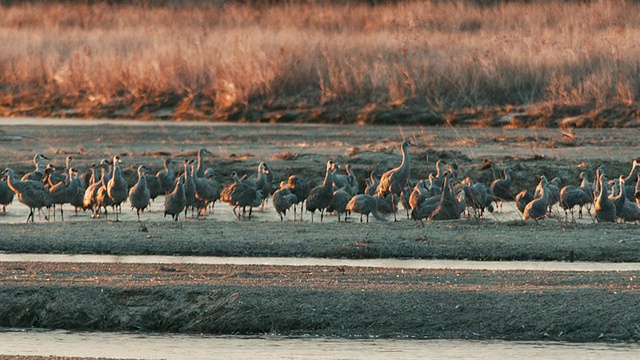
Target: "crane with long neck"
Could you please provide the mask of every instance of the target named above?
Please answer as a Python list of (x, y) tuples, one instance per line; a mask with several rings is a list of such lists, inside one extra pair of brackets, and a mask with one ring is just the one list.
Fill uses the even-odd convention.
[[(381, 197), (386, 197), (389, 193), (392, 194), (392, 203), (396, 205), (396, 197), (398, 197), (402, 191), (410, 176), (410, 163), (408, 151), (408, 148), (414, 145), (409, 141), (404, 141), (401, 146), (402, 154), (402, 161), (399, 166), (384, 173), (381, 178), (377, 189), (376, 194)], [(396, 214), (398, 208), (394, 207), (394, 221), (397, 221)]]

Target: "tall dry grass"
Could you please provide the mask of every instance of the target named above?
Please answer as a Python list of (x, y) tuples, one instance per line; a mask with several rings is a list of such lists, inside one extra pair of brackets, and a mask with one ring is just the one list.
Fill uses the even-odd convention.
[(425, 1), (372, 6), (361, 4), (283, 4), (258, 6), (237, 4), (205, 7), (149, 7), (93, 5), (29, 4), (0, 8), (0, 105), (6, 108), (30, 102), (49, 101), (59, 107), (94, 104), (141, 107), (157, 101), (177, 109), (198, 107), (202, 115), (219, 114), (239, 106), (244, 109), (307, 106), (391, 106), (411, 104), (442, 112), (489, 106), (556, 104), (600, 106), (635, 103), (640, 92), (640, 5), (625, 1), (579, 4), (566, 2), (512, 3), (484, 6), (461, 2), (433, 2)]

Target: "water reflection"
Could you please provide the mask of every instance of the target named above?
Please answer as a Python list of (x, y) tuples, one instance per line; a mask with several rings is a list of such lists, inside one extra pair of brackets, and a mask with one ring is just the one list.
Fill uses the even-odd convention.
[[(15, 199), (13, 203), (7, 206), (7, 213), (0, 217), (0, 224), (5, 223), (19, 224), (25, 222), (29, 213), (29, 208)], [(506, 201), (502, 212), (487, 213), (485, 217), (487, 221), (504, 222), (516, 221), (522, 219), (514, 201)], [(206, 219), (200, 218), (199, 221), (233, 222), (238, 221), (232, 207), (225, 203), (217, 202), (213, 213), (209, 213)], [(161, 195), (151, 203), (151, 209), (141, 214), (141, 219), (146, 222), (168, 222), (172, 221), (170, 217), (165, 217), (163, 209), (164, 195)], [(90, 211), (75, 213), (75, 209), (66, 203), (63, 207), (64, 215), (64, 223), (93, 222), (105, 222), (104, 215), (98, 219), (91, 218)], [(281, 222), (270, 200), (262, 210), (258, 208), (254, 209), (251, 218), (253, 222)], [(137, 222), (136, 213), (128, 204), (122, 207), (122, 211), (119, 215), (119, 220), (125, 222)], [(36, 214), (34, 221), (38, 223), (46, 223), (47, 210), (45, 208), (42, 213)], [(576, 224), (590, 224), (594, 221), (588, 214), (582, 219), (575, 218)], [(59, 208), (55, 215), (50, 213), (50, 222), (61, 222)], [(325, 216), (323, 222), (337, 222), (337, 216), (333, 214)], [(405, 211), (401, 205), (398, 214), (398, 219), (413, 223), (413, 221), (403, 219)], [(359, 225), (359, 214), (352, 214), (349, 221)], [(293, 208), (284, 219), (288, 222), (293, 222)], [(310, 221), (312, 215), (306, 211), (303, 215), (305, 221)], [(553, 218), (564, 218), (564, 214), (552, 214)], [(115, 214), (108, 213), (108, 220), (115, 220)], [(193, 220), (192, 212), (188, 212), (189, 220)], [(388, 215), (387, 219), (393, 219), (392, 215)], [(181, 214), (180, 221), (185, 220)], [(377, 221), (371, 217), (370, 221)], [(316, 222), (318, 217), (316, 212)], [(361, 225), (366, 226), (366, 223)]]
[(623, 344), (535, 342), (477, 341), (447, 340), (362, 339), (355, 340), (328, 338), (286, 338), (275, 336), (251, 337), (228, 337), (119, 333), (96, 333), (57, 331), (12, 331), (0, 333), (0, 354), (8, 355), (53, 356), (165, 359), (246, 359), (250, 358), (271, 359), (360, 359), (373, 360), (394, 358), (405, 359), (443, 358), (452, 359), (481, 359), (506, 358), (517, 359), (534, 358), (557, 359), (577, 358), (582, 359), (636, 359), (640, 353), (640, 347), (636, 344)]
[(388, 259), (356, 259), (297, 258), (281, 257), (226, 257), (192, 256), (136, 255), (118, 255), (50, 254), (0, 254), (0, 262), (55, 262), (78, 263), (125, 263), (148, 264), (197, 264), (220, 265), (257, 265), (280, 266), (331, 266), (374, 267), (416, 269), (484, 270), (509, 271), (521, 270), (532, 271), (570, 271), (577, 272), (606, 271), (640, 271), (640, 263), (569, 262), (519, 261), (478, 261), (456, 260), (410, 260)]

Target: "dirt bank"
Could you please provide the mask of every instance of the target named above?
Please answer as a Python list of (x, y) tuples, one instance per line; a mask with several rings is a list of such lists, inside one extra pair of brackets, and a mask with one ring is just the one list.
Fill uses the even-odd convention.
[(0, 251), (18, 253), (55, 253), (78, 254), (230, 256), (353, 258), (404, 258), (508, 261), (519, 260), (640, 262), (640, 235), (636, 224), (599, 224), (567, 225), (556, 220), (545, 220), (539, 225), (517, 221), (498, 223), (488, 220), (478, 223), (470, 220), (422, 223), (405, 220), (394, 223), (361, 223), (357, 220), (346, 224), (334, 222), (325, 224), (270, 221), (254, 222), (215, 221), (215, 213), (210, 219), (189, 221), (180, 225), (168, 220), (161, 222), (146, 222), (144, 232), (135, 221), (123, 223), (108, 223), (104, 221), (55, 223), (17, 224), (3, 225), (3, 235), (0, 239)]

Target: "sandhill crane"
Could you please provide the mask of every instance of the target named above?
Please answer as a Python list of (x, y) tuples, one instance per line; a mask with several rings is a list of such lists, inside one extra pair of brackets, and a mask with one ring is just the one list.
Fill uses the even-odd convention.
[(70, 172), (72, 180), (73, 181), (77, 182), (77, 186), (73, 186), (69, 188), (71, 192), (75, 187), (75, 194), (70, 195), (69, 204), (75, 208), (75, 215), (79, 214), (77, 210), (83, 208), (83, 201), (84, 195), (86, 188), (86, 184), (82, 178), (78, 175), (78, 171), (74, 168), (70, 168)]
[(457, 203), (456, 205), (459, 216), (457, 217), (459, 218), (465, 214), (467, 204), (466, 203), (466, 193), (460, 188), (454, 188), (459, 193), (456, 197)]
[(382, 221), (387, 221), (387, 219), (378, 212), (378, 202), (373, 196), (365, 194), (358, 194), (350, 199), (348, 203), (345, 208), (347, 211), (360, 214), (360, 222), (362, 222), (362, 216), (366, 214), (367, 224), (369, 221), (369, 214), (372, 214), (377, 220)]
[(616, 207), (616, 211), (617, 217), (621, 219), (622, 222), (636, 222), (640, 221), (640, 209), (636, 203), (628, 200), (626, 196), (625, 185), (625, 181), (623, 176), (620, 176), (618, 181), (619, 191), (618, 197), (621, 204), (614, 200), (614, 203)]
[[(291, 188), (285, 184), (281, 184), (280, 188), (274, 192), (273, 197), (273, 205), (282, 222), (286, 214), (287, 210), (292, 206), (297, 203), (297, 198), (295, 194), (291, 192)], [(294, 215), (294, 222), (295, 220), (295, 213)]]
[(428, 190), (428, 184), (425, 180), (421, 180), (413, 187), (409, 196), (408, 205), (411, 211), (415, 209), (421, 205), (430, 195)]
[(607, 176), (602, 172), (598, 179), (599, 189), (599, 193), (595, 200), (594, 208), (595, 212), (596, 219), (600, 222), (616, 222), (616, 209), (615, 205), (611, 199), (609, 199), (608, 191), (607, 186)]
[(193, 173), (191, 165), (193, 161), (189, 160), (185, 160), (183, 163), (184, 169), (182, 175), (184, 183), (184, 190), (187, 203), (185, 209), (185, 220), (186, 222), (187, 213), (189, 208), (193, 208), (196, 204), (196, 191), (195, 182), (193, 179)]
[(414, 187), (407, 181), (407, 182), (401, 192), (399, 198), (399, 200), (405, 210), (407, 219), (410, 219), (410, 212), (411, 208), (410, 201), (411, 196)]
[(627, 176), (623, 178), (625, 183), (625, 187), (626, 191), (625, 195), (629, 201), (635, 201), (635, 187), (634, 183), (637, 179), (637, 177), (640, 173), (637, 172), (640, 171), (640, 162), (638, 159), (634, 159), (632, 164), (632, 168)]
[(587, 173), (583, 171), (580, 174), (581, 184), (579, 188), (584, 192), (584, 204), (580, 205), (579, 210), (579, 218), (582, 218), (583, 207), (586, 206), (588, 215), (591, 217), (591, 207), (594, 201), (594, 192), (593, 184), (589, 181)]
[[(266, 191), (263, 195), (263, 200), (268, 200), (268, 198), (273, 192), (274, 191), (273, 186), (273, 182), (275, 175), (269, 166), (265, 163), (263, 165), (263, 169), (264, 175), (266, 178), (266, 183), (264, 191)], [(264, 206), (264, 203), (261, 205)]]
[(172, 191), (175, 187), (175, 174), (171, 167), (172, 160), (170, 158), (166, 158), (163, 164), (164, 168), (156, 173), (156, 176), (160, 182), (162, 187), (162, 193), (166, 194)]
[(549, 212), (551, 212), (552, 206), (560, 202), (560, 192), (562, 181), (562, 179), (558, 177), (555, 177), (549, 181), (548, 187), (549, 193), (548, 198), (548, 202)]
[(268, 166), (265, 162), (260, 162), (258, 166), (257, 172), (257, 176), (249, 179), (243, 179), (243, 181), (257, 190), (261, 190), (262, 197), (261, 202), (261, 210), (264, 210), (264, 204), (269, 195), (271, 195), (272, 190), (272, 186), (273, 174)]
[(494, 180), (491, 184), (490, 188), (494, 193), (493, 200), (496, 204), (496, 206), (502, 212), (504, 200), (509, 200), (513, 198), (510, 188), (512, 183), (511, 174), (511, 168), (507, 166), (504, 170), (504, 178)]
[(411, 219), (415, 220), (419, 220), (428, 219), (439, 206), (441, 201), (442, 195), (435, 195), (426, 199), (417, 207), (412, 210), (411, 215)]
[(108, 159), (102, 159), (99, 164), (98, 167), (101, 169), (105, 169), (103, 170), (105, 171), (100, 173), (104, 175), (104, 180), (105, 186), (111, 178), (112, 178), (114, 169), (112, 160)]
[(71, 178), (71, 170), (73, 167), (73, 157), (70, 155), (66, 157), (65, 162), (65, 167), (62, 172), (66, 174)]
[(151, 197), (149, 189), (147, 185), (147, 169), (144, 165), (140, 165), (137, 170), (138, 177), (138, 181), (129, 191), (129, 199), (132, 209), (136, 209), (138, 221), (140, 221), (140, 211), (143, 211), (149, 206)]
[(211, 197), (208, 202), (208, 203), (212, 213), (214, 209), (215, 202), (219, 200), (222, 188), (222, 185), (215, 179), (214, 175), (214, 170), (211, 168), (206, 168), (205, 171), (205, 177), (209, 183), (209, 185), (211, 188)]
[(3, 173), (7, 178), (7, 184), (11, 190), (15, 193), (19, 201), (29, 207), (30, 211), (27, 220), (33, 222), (34, 218), (33, 213), (35, 209), (39, 210), (44, 207), (49, 208), (54, 204), (50, 193), (41, 181), (28, 180), (20, 181), (15, 179), (15, 175), (12, 169), (6, 168)]
[(340, 220), (340, 215), (345, 214), (344, 220), (347, 221), (347, 214), (346, 206), (352, 197), (352, 195), (346, 190), (347, 184), (344, 186), (334, 191), (330, 202), (326, 209), (327, 212), (331, 212), (336, 211), (338, 218), (338, 223)]
[(613, 202), (616, 209), (616, 216), (618, 216), (624, 206), (625, 201), (626, 197), (621, 191), (621, 187), (620, 180), (624, 177), (620, 176), (619, 178), (614, 179), (611, 189), (611, 194), (609, 194), (609, 199)]
[(100, 209), (103, 208), (104, 210), (105, 220), (108, 220), (108, 207), (113, 207), (114, 204), (108, 194), (107, 185), (108, 184), (103, 181), (97, 189), (95, 193), (95, 208), (97, 209), (97, 213), (96, 218), (99, 217)]
[(394, 197), (392, 194), (388, 194), (385, 198), (378, 195), (373, 195), (374, 199), (378, 202), (378, 212), (384, 215), (391, 214), (397, 211), (398, 205), (398, 198)]
[(565, 214), (565, 222), (568, 218), (568, 212), (570, 212), (572, 216), (572, 220), (575, 220), (574, 215), (574, 207), (584, 203), (583, 199), (585, 196), (584, 192), (578, 187), (571, 185), (567, 185), (562, 188), (559, 195), (560, 197), (559, 206), (564, 210)]
[(9, 187), (6, 179), (2, 179), (1, 181), (0, 179), (0, 205), (2, 205), (2, 211), (1, 215), (5, 215), (6, 213), (6, 209), (7, 205), (11, 204), (13, 200), (15, 194)]
[(580, 175), (582, 182), (580, 186), (567, 185), (562, 188), (559, 193), (560, 201), (559, 200), (560, 207), (564, 209), (565, 213), (565, 220), (568, 220), (568, 211), (570, 212), (574, 221), (575, 221), (573, 208), (579, 205), (579, 218), (582, 218), (582, 208), (586, 205), (590, 205), (594, 199), (585, 173), (583, 171)]
[(121, 167), (120, 166), (121, 160), (119, 156), (114, 156), (113, 161), (113, 175), (107, 184), (107, 193), (110, 199), (110, 204), (114, 207), (114, 211), (116, 214), (116, 222), (119, 221), (118, 214), (120, 211), (121, 204), (127, 200), (128, 194), (128, 185), (126, 180), (122, 175)]
[(434, 211), (429, 217), (429, 220), (445, 220), (460, 219), (460, 215), (459, 206), (457, 199), (455, 195), (452, 190), (448, 176), (444, 178), (443, 190), (438, 207)]
[(431, 174), (429, 176), (432, 186), (441, 189), (444, 183), (444, 177), (450, 174), (452, 174), (452, 170), (450, 166), (446, 161), (440, 159), (436, 161), (436, 175)]
[(534, 196), (532, 192), (531, 193), (528, 189), (524, 189), (515, 196), (515, 200), (517, 209), (522, 213), (523, 213), (525, 208), (527, 204), (533, 200), (534, 200)]
[[(98, 190), (105, 185), (104, 178), (105, 180), (106, 172), (105, 168), (100, 168), (100, 179), (89, 185), (85, 190), (83, 198), (83, 209), (87, 210), (87, 209), (91, 210), (91, 217), (95, 218), (99, 217), (100, 210), (96, 200)], [(94, 174), (99, 170), (96, 167), (92, 167)]]
[(638, 174), (638, 176), (636, 184), (634, 196), (636, 202), (640, 207), (640, 174)]
[(357, 194), (358, 190), (358, 184), (354, 173), (351, 168), (351, 164), (346, 164), (345, 167), (346, 175), (342, 174), (333, 174), (333, 186), (337, 189), (343, 188), (348, 193), (353, 196), (353, 195)]
[(370, 174), (369, 178), (365, 180), (366, 185), (364, 193), (372, 196), (376, 194), (376, 191), (379, 184), (379, 180), (377, 176), (377, 173), (374, 169)]
[(184, 179), (181, 177), (177, 179), (174, 189), (169, 193), (165, 196), (164, 209), (164, 218), (167, 214), (171, 215), (174, 221), (179, 221), (179, 215), (184, 211), (186, 207), (187, 201), (184, 189)]
[(50, 159), (46, 157), (40, 153), (38, 153), (34, 156), (33, 161), (35, 166), (35, 170), (22, 176), (21, 181), (33, 180), (34, 181), (42, 181), (44, 177), (44, 170), (46, 166), (45, 162)]
[(156, 199), (159, 195), (164, 194), (161, 181), (154, 175), (148, 173), (149, 168), (148, 170), (145, 166), (145, 175), (146, 185), (149, 190), (150, 194), (150, 200), (152, 201)]
[(205, 177), (204, 172), (205, 172), (204, 161), (204, 155), (206, 154), (213, 155), (213, 153), (208, 150), (204, 148), (203, 148), (198, 151), (196, 168), (195, 171), (195, 177), (201, 178)]
[[(461, 183), (462, 188), (465, 193), (465, 197), (466, 205), (474, 210), (475, 217), (479, 219), (484, 217), (484, 212), (486, 208), (491, 213), (493, 209), (492, 203), (494, 199), (490, 194), (492, 191), (483, 184), (479, 182), (475, 182), (470, 177), (466, 177)], [(469, 216), (471, 215), (469, 210)]]
[(322, 184), (311, 189), (307, 198), (306, 210), (312, 213), (312, 223), (313, 221), (313, 215), (316, 210), (319, 210), (321, 215), (321, 223), (323, 220), (325, 209), (329, 204), (333, 196), (332, 178), (335, 165), (331, 160), (327, 162), (324, 180)]
[(55, 222), (55, 215), (56, 205), (60, 205), (61, 220), (64, 221), (63, 205), (72, 201), (77, 195), (80, 184), (79, 178), (77, 178), (75, 169), (70, 168), (69, 171), (64, 173), (65, 179), (55, 184), (52, 183), (51, 177), (49, 177), (49, 183), (50, 187), (49, 190), (53, 200), (54, 220)]
[(97, 167), (95, 163), (94, 163), (90, 165), (89, 169), (83, 172), (79, 175), (80, 178), (84, 184), (85, 188), (97, 181), (96, 168)]
[(224, 187), (221, 192), (220, 200), (229, 204), (234, 207), (233, 211), (237, 218), (240, 219), (240, 213), (237, 209), (242, 208), (242, 218), (246, 217), (246, 206), (250, 207), (249, 214), (249, 219), (251, 218), (252, 208), (260, 205), (262, 201), (262, 190), (257, 190), (249, 184), (242, 181), (235, 172), (232, 172), (232, 177), (234, 182)]
[(288, 179), (288, 185), (292, 193), (296, 195), (297, 200), (294, 206), (294, 219), (296, 215), (296, 210), (297, 204), (301, 204), (300, 207), (300, 221), (303, 217), (303, 205), (309, 195), (310, 189), (309, 183), (304, 179), (296, 175), (290, 175)]
[[(212, 181), (206, 177), (200, 178), (196, 176), (191, 176), (194, 182), (196, 193), (195, 191), (195, 196), (196, 200), (195, 204), (198, 209), (198, 214), (206, 217), (208, 205), (218, 200), (220, 196), (221, 189), (219, 184), (216, 180)], [(203, 172), (207, 176), (210, 171), (212, 175), (213, 170), (210, 168)]]
[[(552, 206), (560, 201), (560, 190), (561, 178), (555, 177), (550, 181), (546, 180), (545, 184), (547, 188), (547, 200), (548, 212), (552, 212)], [(542, 183), (540, 182), (536, 187), (534, 194), (534, 198), (540, 197), (542, 192)]]
[(63, 181), (69, 181), (70, 177), (67, 173), (57, 172), (55, 168), (52, 164), (47, 164), (44, 170), (44, 176), (41, 181), (45, 184), (45, 187), (50, 187)]
[[(376, 192), (379, 196), (384, 197), (388, 194), (392, 194), (392, 199), (395, 204), (395, 197), (399, 196), (410, 176), (410, 164), (408, 152), (408, 147), (413, 146), (410, 141), (404, 141), (401, 147), (402, 151), (402, 162), (399, 166), (384, 173), (381, 178)], [(394, 211), (394, 221), (397, 221), (396, 215), (396, 211)]]
[(537, 196), (532, 201), (528, 203), (524, 209), (523, 214), (523, 220), (528, 220), (532, 219), (536, 221), (537, 224), (540, 219), (547, 217), (548, 199), (549, 194), (548, 189), (549, 184), (547, 179), (543, 174), (540, 181), (538, 186), (540, 191), (536, 192)]

